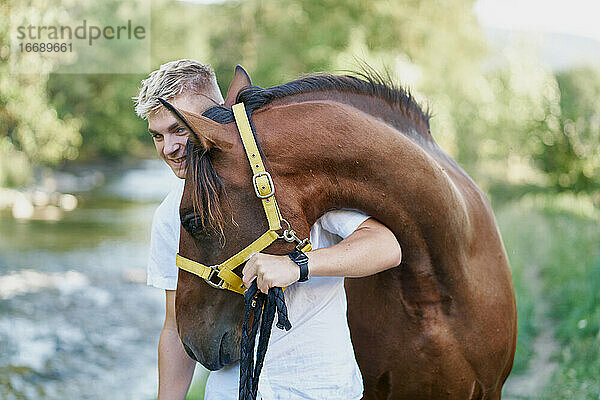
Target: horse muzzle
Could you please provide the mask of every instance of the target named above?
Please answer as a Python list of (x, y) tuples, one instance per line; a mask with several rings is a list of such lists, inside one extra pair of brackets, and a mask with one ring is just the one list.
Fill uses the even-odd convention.
[(238, 361), (240, 357), (239, 336), (231, 332), (227, 331), (222, 336), (213, 338), (182, 338), (183, 347), (190, 357), (201, 364), (210, 371), (214, 371), (219, 370), (224, 367)]

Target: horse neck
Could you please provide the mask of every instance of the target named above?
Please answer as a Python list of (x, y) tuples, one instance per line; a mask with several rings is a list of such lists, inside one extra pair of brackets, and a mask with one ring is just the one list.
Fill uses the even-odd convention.
[[(444, 249), (459, 249), (462, 245), (457, 238), (464, 238), (468, 227), (468, 215), (462, 195), (446, 171), (447, 165), (436, 160), (413, 139), (376, 118), (347, 105), (331, 101), (313, 100), (295, 104), (275, 105), (253, 117), (258, 132), (269, 132), (262, 146), (281, 187), (279, 204), (297, 204), (301, 215), (297, 218), (311, 225), (322, 215), (331, 209), (348, 207), (362, 210), (385, 224), (394, 232), (402, 247), (405, 262), (418, 268), (457, 262), (460, 254)], [(277, 121), (275, 129), (268, 121)], [(439, 234), (445, 232), (455, 234)]]
[(412, 106), (396, 104), (392, 104), (384, 99), (365, 94), (357, 93), (350, 93), (331, 90), (327, 91), (321, 91), (301, 93), (275, 100), (269, 104), (269, 107), (275, 107), (281, 105), (286, 105), (311, 101), (330, 101), (342, 104), (346, 104), (366, 114), (380, 119), (404, 134), (423, 144), (427, 141), (431, 144), (435, 143), (430, 133), (428, 121), (420, 112), (416, 110), (416, 106)]

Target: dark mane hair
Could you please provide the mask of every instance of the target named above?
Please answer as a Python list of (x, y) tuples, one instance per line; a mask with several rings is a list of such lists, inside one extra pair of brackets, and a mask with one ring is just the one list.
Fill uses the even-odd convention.
[[(423, 111), (409, 91), (395, 85), (389, 75), (383, 76), (367, 66), (360, 72), (355, 72), (355, 76), (346, 75), (340, 76), (325, 74), (308, 76), (280, 85), (265, 89), (255, 86), (246, 87), (238, 93), (236, 102), (243, 102), (248, 115), (266, 106), (275, 100), (304, 93), (331, 92), (349, 93), (370, 96), (383, 100), (390, 108), (384, 119), (399, 129), (406, 125), (406, 120), (413, 120), (413, 126), (424, 125), (427, 131), (420, 131), (421, 137), (430, 138), (429, 129), (430, 114)], [(213, 168), (208, 152), (195, 146), (188, 146), (187, 169), (187, 178), (194, 182), (193, 201), (196, 214), (203, 230), (219, 234), (224, 240), (223, 231), (224, 211), (221, 207), (221, 202), (226, 196), (223, 185)], [(233, 109), (222, 106), (214, 106), (203, 113), (204, 116), (222, 124), (234, 122)], [(257, 137), (251, 118), (249, 118), (253, 133)], [(404, 119), (398, 118), (402, 114)]]
[[(237, 96), (236, 102), (243, 102), (249, 115), (253, 112), (267, 105), (275, 100), (303, 93), (335, 91), (345, 93), (350, 93), (371, 96), (381, 99), (396, 111), (401, 113), (408, 117), (415, 117), (424, 123), (429, 131), (429, 125), (430, 113), (422, 109), (408, 90), (400, 87), (395, 84), (389, 75), (384, 76), (367, 67), (361, 72), (353, 72), (357, 76), (345, 75), (341, 76), (328, 74), (316, 75), (311, 75), (280, 85), (265, 89), (255, 86), (250, 86), (240, 91)], [(229, 123), (234, 121), (232, 110), (222, 106), (215, 106), (206, 111), (203, 115), (220, 123)]]

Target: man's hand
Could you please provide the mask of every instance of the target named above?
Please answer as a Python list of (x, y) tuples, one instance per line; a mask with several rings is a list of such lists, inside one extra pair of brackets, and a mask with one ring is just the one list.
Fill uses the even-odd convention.
[(256, 279), (258, 289), (262, 292), (266, 294), (271, 287), (286, 287), (297, 281), (300, 277), (300, 271), (298, 265), (291, 260), (287, 255), (281, 256), (258, 253), (254, 253), (247, 262), (242, 272), (242, 279), (246, 287), (250, 287), (251, 283)]

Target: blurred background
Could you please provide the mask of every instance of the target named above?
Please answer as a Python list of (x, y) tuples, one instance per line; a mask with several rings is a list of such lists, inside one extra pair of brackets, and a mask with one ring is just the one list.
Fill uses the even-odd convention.
[[(348, 73), (364, 62), (408, 88), (433, 115), (431, 133), (444, 150), (457, 160), (488, 195), (492, 203), (512, 266), (519, 313), (519, 336), (514, 369), (505, 388), (505, 399), (600, 399), (600, 47), (599, 5), (595, 1), (485, 0), (269, 0), (191, 1), (151, 0), (151, 70), (173, 59), (190, 58), (213, 65), (225, 93), (237, 63), (244, 66), (257, 86), (269, 87), (312, 72)], [(9, 1), (0, 0), (0, 399), (151, 399), (157, 392), (156, 349), (164, 311), (164, 292), (144, 285), (152, 212), (177, 178), (156, 158), (146, 123), (135, 116), (132, 100), (145, 74), (9, 74)], [(201, 399), (203, 370), (197, 369), (198, 378), (189, 398)], [(31, 4), (44, 7), (44, 0), (30, 0)]]

